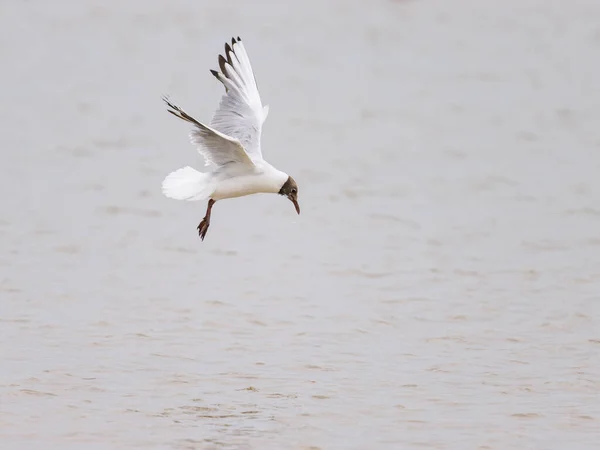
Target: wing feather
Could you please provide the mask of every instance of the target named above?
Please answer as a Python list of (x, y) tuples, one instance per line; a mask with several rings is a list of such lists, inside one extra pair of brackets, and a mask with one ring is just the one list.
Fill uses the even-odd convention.
[(162, 98), (169, 107), (168, 112), (183, 120), (193, 124), (195, 127), (190, 134), (190, 138), (193, 144), (197, 146), (199, 151), (203, 156), (207, 165), (212, 164), (218, 167), (233, 163), (242, 164), (252, 168), (254, 164), (248, 154), (239, 140), (203, 124), (192, 117), (179, 107), (171, 103), (167, 98)]
[(211, 69), (211, 73), (225, 86), (226, 93), (222, 96), (219, 106), (212, 119), (211, 126), (222, 133), (238, 140), (253, 161), (262, 160), (262, 154), (260, 144), (262, 125), (269, 110), (263, 106), (248, 55), (240, 38), (232, 38), (231, 44), (225, 43), (225, 56), (219, 55), (218, 60), (220, 72)]

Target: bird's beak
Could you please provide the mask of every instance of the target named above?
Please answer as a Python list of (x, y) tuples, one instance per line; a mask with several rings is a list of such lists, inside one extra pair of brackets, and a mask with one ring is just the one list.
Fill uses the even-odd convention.
[(289, 198), (292, 203), (294, 204), (297, 214), (300, 214), (300, 208), (298, 203), (296, 199), (294, 198)]

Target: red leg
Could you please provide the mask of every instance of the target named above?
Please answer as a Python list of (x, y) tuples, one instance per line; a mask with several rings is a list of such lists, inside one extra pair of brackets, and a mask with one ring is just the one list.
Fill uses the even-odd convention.
[(201, 239), (204, 240), (205, 236), (210, 225), (210, 223), (211, 211), (212, 207), (216, 201), (212, 199), (209, 199), (208, 205), (205, 216), (198, 226), (197, 228)]

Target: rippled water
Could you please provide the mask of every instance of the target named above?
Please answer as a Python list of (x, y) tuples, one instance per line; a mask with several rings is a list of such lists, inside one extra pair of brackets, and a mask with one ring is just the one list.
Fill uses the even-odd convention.
[[(600, 5), (595, 0), (566, 2), (539, 0), (495, 2), (444, 1), (214, 2), (43, 2), (39, 0), (1, 4), (1, 83), (0, 338), (0, 447), (8, 449), (154, 448), (159, 449), (596, 449), (600, 439), (600, 19)], [(302, 216), (283, 198), (268, 195), (218, 202), (205, 243), (198, 240), (196, 228), (206, 205), (174, 202), (161, 196), (160, 183), (168, 172), (184, 165), (203, 165), (187, 139), (188, 127), (167, 114), (159, 96), (167, 94), (200, 119), (209, 120), (222, 91), (209, 72), (225, 39), (238, 34), (245, 40), (265, 102), (272, 108), (262, 136), (265, 157), (299, 181)]]

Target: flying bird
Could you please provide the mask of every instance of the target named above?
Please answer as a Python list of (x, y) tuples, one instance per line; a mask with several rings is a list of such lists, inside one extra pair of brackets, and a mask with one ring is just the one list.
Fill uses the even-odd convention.
[(169, 174), (162, 183), (162, 191), (166, 197), (178, 200), (194, 201), (209, 200), (205, 215), (197, 228), (200, 237), (203, 241), (210, 225), (212, 207), (216, 201), (259, 193), (275, 193), (287, 197), (293, 204), (299, 215), (300, 209), (298, 202), (298, 186), (292, 177), (276, 168), (263, 159), (261, 148), (261, 130), (269, 111), (269, 106), (263, 106), (248, 55), (240, 38), (238, 37), (225, 44), (225, 56), (218, 55), (219, 72), (211, 69), (211, 73), (225, 86), (225, 92), (210, 124), (206, 125), (198, 121), (170, 101), (167, 97), (163, 98), (168, 107), (168, 112), (194, 126), (190, 134), (191, 142), (196, 145), (200, 154), (204, 157), (206, 165), (212, 169), (208, 172), (200, 172), (188, 166), (179, 169)]

